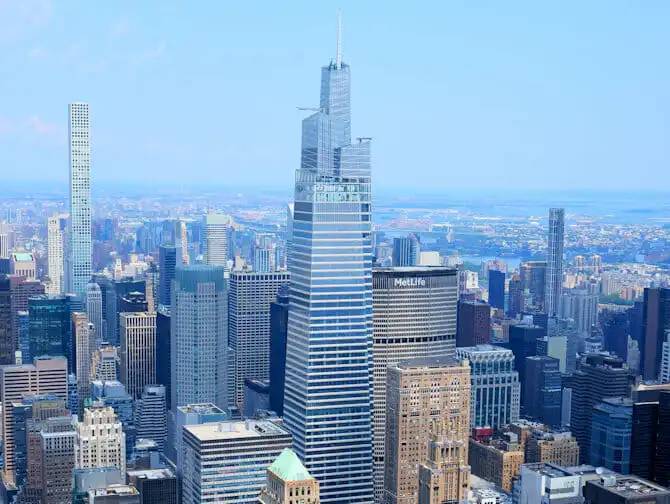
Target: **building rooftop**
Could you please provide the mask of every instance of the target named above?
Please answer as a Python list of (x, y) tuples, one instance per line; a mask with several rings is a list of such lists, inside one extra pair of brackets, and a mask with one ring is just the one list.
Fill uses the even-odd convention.
[(128, 476), (133, 477), (140, 479), (156, 480), (161, 479), (174, 478), (175, 474), (168, 468), (160, 468), (158, 469), (132, 470), (127, 471)]
[(495, 353), (503, 355), (512, 353), (513, 352), (509, 349), (494, 345), (490, 344), (479, 344), (479, 345), (464, 347), (457, 347), (456, 350), (457, 352), (470, 353)]
[(96, 497), (103, 496), (109, 496), (116, 495), (120, 496), (131, 495), (139, 495), (138, 491), (135, 487), (131, 485), (117, 484), (113, 484), (103, 488), (97, 488), (89, 490), (89, 494)]
[(179, 406), (176, 408), (184, 413), (211, 414), (221, 414), (225, 412), (218, 407), (212, 403), (199, 403), (197, 404), (190, 404), (182, 406)]
[(14, 252), (13, 254), (12, 252), (12, 257), (15, 262), (32, 262), (34, 258), (32, 253), (26, 252)]
[(184, 427), (184, 430), (189, 432), (198, 439), (202, 441), (209, 441), (252, 438), (260, 438), (266, 436), (289, 435), (288, 431), (279, 425), (269, 420), (246, 420), (242, 421), (234, 421), (214, 422), (195, 425), (188, 425)]
[(643, 496), (662, 495), (666, 495), (670, 496), (670, 489), (661, 486), (651, 482), (635, 476), (626, 476), (613, 474), (601, 478), (600, 481), (591, 481), (587, 484), (595, 485), (606, 489), (613, 493), (625, 498), (633, 498)]
[(272, 472), (277, 476), (284, 481), (298, 481), (311, 480), (313, 478), (292, 449), (286, 447), (269, 467), (268, 470)]
[(400, 362), (397, 367), (402, 369), (417, 368), (431, 368), (454, 367), (462, 365), (462, 361), (452, 356), (442, 356), (438, 357), (431, 357), (425, 358), (425, 357), (410, 359)]

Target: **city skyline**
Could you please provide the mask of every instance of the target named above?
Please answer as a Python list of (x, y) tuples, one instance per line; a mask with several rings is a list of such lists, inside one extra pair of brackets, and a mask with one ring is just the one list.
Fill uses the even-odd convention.
[[(482, 8), (434, 5), (434, 18), (445, 21), (439, 25), (417, 12), (392, 6), (378, 13), (372, 6), (351, 6), (344, 3), (344, 47), (360, 69), (362, 82), (352, 99), (361, 106), (360, 130), (374, 132), (377, 157), (385, 170), (378, 175), (380, 189), (421, 188), (416, 179), (405, 175), (409, 164), (436, 188), (522, 185), (526, 188), (548, 188), (549, 178), (536, 175), (551, 171), (551, 185), (565, 188), (652, 189), (668, 185), (667, 125), (662, 121), (668, 102), (667, 69), (653, 65), (667, 35), (659, 24), (669, 6), (652, 2), (637, 10), (621, 3), (608, 3), (604, 15), (597, 2), (581, 7), (579, 20), (565, 10), (533, 5)], [(259, 172), (270, 187), (283, 188), (297, 162), (299, 123), (304, 114), (294, 107), (315, 105), (303, 101), (314, 78), (306, 69), (320, 61), (320, 55), (332, 53), (333, 14), (337, 6), (321, 5), (303, 11), (289, 5), (284, 12), (270, 6), (252, 14), (232, 7), (212, 5), (211, 17), (169, 4), (158, 10), (139, 7), (120, 9), (73, 9), (73, 3), (53, 4), (45, 1), (24, 11), (8, 4), (1, 7), (6, 29), (0, 47), (6, 49), (7, 68), (14, 68), (20, 56), (28, 63), (0, 86), (0, 92), (16, 96), (0, 116), (0, 148), (0, 164), (28, 168), (9, 171), (8, 179), (63, 181), (59, 155), (65, 144), (66, 125), (62, 120), (65, 104), (81, 99), (91, 104), (94, 127), (93, 185), (121, 179), (141, 185), (157, 177), (173, 185), (183, 181), (183, 166), (188, 166), (189, 179), (213, 178), (224, 186), (249, 185), (248, 171)], [(215, 21), (225, 28), (192, 36), (180, 26), (172, 26), (173, 17), (205, 25)], [(412, 119), (412, 128), (392, 120), (386, 104), (393, 101), (398, 115)], [(33, 88), (48, 70), (53, 83), (49, 90)], [(250, 120), (262, 111), (266, 120), (249, 135)], [(196, 52), (196, 44), (209, 47), (202, 57), (186, 61), (186, 54)], [(64, 76), (59, 63), (74, 58), (73, 70)], [(256, 134), (268, 149), (246, 148)], [(76, 20), (83, 28), (77, 36), (64, 35)], [(389, 68), (398, 68), (398, 58), (403, 66), (391, 80), (382, 78)], [(130, 125), (125, 119), (131, 111), (147, 119)], [(647, 36), (632, 36), (630, 32), (644, 22)], [(158, 102), (169, 92), (173, 100), (169, 111)], [(418, 142), (424, 146), (419, 154), (402, 146)], [(197, 139), (184, 125), (199, 123)], [(520, 16), (528, 16), (533, 22), (522, 25)], [(282, 14), (292, 21), (277, 24)], [(155, 23), (145, 23), (149, 15), (155, 16)], [(409, 76), (424, 75), (420, 83)], [(305, 47), (306, 36), (315, 43)], [(641, 177), (625, 177), (633, 171)], [(507, 176), (491, 178), (501, 171)]]

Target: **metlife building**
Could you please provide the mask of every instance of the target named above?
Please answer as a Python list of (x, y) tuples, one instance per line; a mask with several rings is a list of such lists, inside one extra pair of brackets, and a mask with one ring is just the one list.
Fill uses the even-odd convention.
[(382, 502), (384, 466), (386, 412), (386, 378), (387, 368), (407, 359), (427, 357), (453, 356), (455, 351), (456, 320), (457, 314), (457, 272), (452, 268), (411, 266), (373, 269), (373, 442), (375, 485), (375, 502)]

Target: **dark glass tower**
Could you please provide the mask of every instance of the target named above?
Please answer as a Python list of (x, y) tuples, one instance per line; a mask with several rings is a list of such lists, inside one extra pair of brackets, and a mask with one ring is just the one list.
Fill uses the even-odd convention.
[(171, 301), (171, 285), (175, 275), (177, 252), (176, 246), (168, 245), (161, 245), (159, 248), (159, 304), (169, 306)]
[(29, 356), (38, 357), (43, 355), (58, 356), (67, 356), (66, 352), (71, 336), (70, 302), (67, 296), (53, 296), (41, 295), (28, 299), (29, 317)]
[(505, 272), (497, 270), (490, 269), (488, 273), (488, 281), (489, 303), (492, 308), (504, 309), (505, 301)]
[(271, 409), (276, 412), (279, 416), (283, 416), (284, 404), (284, 390), (285, 376), (287, 331), (289, 307), (289, 302), (288, 289), (284, 288), (277, 294), (277, 300), (270, 305), (270, 386), (269, 397)]

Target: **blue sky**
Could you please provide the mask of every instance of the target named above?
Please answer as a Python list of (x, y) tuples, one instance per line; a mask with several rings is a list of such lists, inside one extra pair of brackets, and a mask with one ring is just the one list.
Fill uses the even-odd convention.
[(78, 99), (90, 102), (93, 125), (94, 182), (112, 182), (291, 188), (299, 154), (301, 107), (318, 103), (319, 68), (335, 54), (335, 11), (342, 8), (344, 60), (352, 65), (353, 135), (373, 137), (374, 182), (377, 188), (402, 191), (493, 188), (508, 189), (670, 189), (670, 68), (668, 64), (670, 1), (584, 1), (286, 2), (179, 2), (0, 0), (0, 179), (65, 183), (67, 176), (67, 103)]

